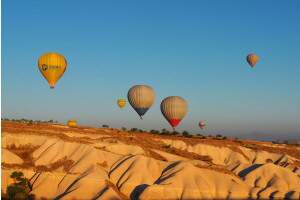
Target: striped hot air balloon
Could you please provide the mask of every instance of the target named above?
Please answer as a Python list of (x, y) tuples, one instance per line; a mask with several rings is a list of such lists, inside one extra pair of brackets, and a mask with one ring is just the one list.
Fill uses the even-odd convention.
[(126, 103), (126, 100), (122, 98), (120, 98), (117, 102), (118, 105), (121, 109), (125, 107)]
[(258, 60), (258, 55), (256, 54), (249, 54), (247, 57), (247, 61), (251, 66), (253, 68), (257, 62)]
[(200, 121), (199, 124), (199, 126), (202, 130), (206, 125), (206, 123), (204, 121)]
[(128, 100), (132, 107), (133, 107), (140, 117), (142, 120), (142, 117), (148, 110), (153, 104), (155, 100), (156, 95), (153, 89), (150, 87), (146, 85), (136, 85), (129, 89), (128, 94)]
[(51, 52), (49, 53), (47, 53), (41, 56), (38, 61), (38, 66), (40, 71), (45, 78), (48, 82), (50, 84), (50, 88), (54, 90), (54, 86), (56, 83), (64, 73), (66, 70), (67, 66), (67, 62), (64, 56), (61, 55), (57, 53)]
[(165, 98), (161, 103), (161, 111), (163, 115), (167, 120), (173, 128), (174, 131), (175, 129), (175, 128), (185, 116), (188, 110), (188, 105), (186, 101), (182, 97), (176, 96), (172, 96)]

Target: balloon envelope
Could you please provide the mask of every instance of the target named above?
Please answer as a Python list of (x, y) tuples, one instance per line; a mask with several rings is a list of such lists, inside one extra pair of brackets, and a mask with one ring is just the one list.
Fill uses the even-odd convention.
[(126, 100), (122, 98), (118, 100), (117, 103), (118, 105), (121, 109), (125, 107), (126, 103)]
[(201, 121), (200, 120), (199, 125), (202, 130), (206, 125), (207, 124), (203, 121)]
[(69, 120), (68, 122), (68, 126), (73, 127), (77, 126), (77, 121), (75, 120)]
[(167, 120), (173, 128), (175, 131), (175, 128), (185, 116), (188, 110), (188, 105), (186, 101), (182, 97), (176, 96), (172, 96), (165, 98), (161, 103), (161, 111), (163, 115)]
[(247, 57), (247, 61), (251, 66), (253, 68), (257, 62), (258, 60), (258, 55), (254, 54), (249, 54)]
[(128, 94), (128, 100), (130, 104), (135, 110), (141, 118), (142, 120), (142, 116), (145, 115), (145, 114), (153, 104), (155, 100), (156, 95), (154, 91), (150, 86), (144, 85), (136, 85), (129, 89)]
[(50, 88), (54, 89), (54, 86), (56, 83), (64, 73), (67, 67), (67, 62), (64, 56), (54, 52), (49, 52), (51, 53), (47, 53), (41, 56), (38, 61), (38, 66), (40, 71), (45, 78), (48, 82), (50, 84)]

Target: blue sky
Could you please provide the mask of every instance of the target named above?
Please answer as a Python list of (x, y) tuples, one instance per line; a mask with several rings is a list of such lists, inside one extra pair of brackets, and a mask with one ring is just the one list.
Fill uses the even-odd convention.
[[(2, 117), (38, 119), (43, 120), (53, 119), (63, 123), (70, 119), (77, 119), (80, 125), (100, 126), (106, 124), (118, 128), (124, 126), (128, 128), (154, 129), (171, 128), (160, 112), (160, 103), (166, 96), (181, 96), (186, 99), (189, 105), (189, 112), (178, 127), (178, 131), (187, 130), (194, 134), (200, 131), (198, 124), (199, 120), (206, 120), (208, 125), (203, 134), (244, 134), (256, 132), (285, 136), (296, 136), (300, 134), (300, 81), (299, 77), (300, 71), (298, 59), (300, 50), (300, 28), (299, 24), (300, 14), (300, 1), (213, 1), (196, 0), (184, 1), (167, 0), (161, 1), (50, 1), (33, 1), (2, 0)], [(121, 112), (116, 104), (117, 98), (126, 98), (128, 89), (136, 84), (147, 84), (155, 90), (157, 95), (155, 103), (147, 113), (142, 121), (129, 104)], [(49, 85), (39, 71), (37, 65), (38, 58), (45, 52), (58, 52), (65, 56), (68, 62), (68, 68), (53, 90), (49, 90)], [(253, 70), (247, 63), (244, 57), (251, 53), (257, 53), (260, 59)]]

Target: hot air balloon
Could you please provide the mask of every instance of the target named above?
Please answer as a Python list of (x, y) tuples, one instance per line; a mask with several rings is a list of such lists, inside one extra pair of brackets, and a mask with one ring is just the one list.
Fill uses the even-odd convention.
[(52, 89), (54, 89), (54, 86), (56, 83), (64, 73), (66, 70), (67, 66), (67, 62), (63, 55), (53, 52), (49, 52), (51, 53), (47, 53), (41, 56), (38, 61), (38, 66), (40, 71), (47, 81), (49, 82), (51, 90)]
[(126, 100), (122, 98), (120, 98), (117, 102), (118, 105), (121, 109), (125, 107), (126, 103)]
[(77, 121), (75, 120), (69, 120), (68, 122), (68, 126), (71, 127), (76, 127), (77, 125)]
[(156, 94), (155, 93), (153, 89), (149, 86), (145, 85), (136, 85), (129, 89), (128, 94), (128, 100), (132, 107), (133, 107), (140, 117), (142, 120), (142, 117), (154, 103)]
[(175, 128), (185, 116), (188, 110), (188, 105), (186, 101), (182, 97), (176, 96), (172, 96), (165, 98), (161, 103), (161, 111), (163, 115), (167, 120), (173, 128), (174, 132), (175, 130)]
[(254, 54), (249, 54), (247, 57), (247, 61), (251, 66), (253, 68), (257, 62), (258, 60), (258, 55)]
[(206, 125), (206, 123), (204, 121), (200, 121), (199, 124), (199, 126), (202, 130)]

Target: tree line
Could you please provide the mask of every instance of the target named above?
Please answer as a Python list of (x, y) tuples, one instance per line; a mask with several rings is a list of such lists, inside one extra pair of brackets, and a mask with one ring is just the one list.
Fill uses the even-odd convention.
[(5, 118), (1, 118), (1, 121), (12, 122), (17, 122), (30, 123), (34, 123), (38, 124), (43, 123), (58, 123), (58, 121), (55, 121), (51, 119), (47, 121), (35, 120), (22, 118), (20, 119), (13, 119)]

